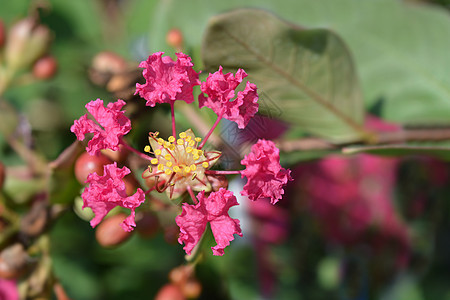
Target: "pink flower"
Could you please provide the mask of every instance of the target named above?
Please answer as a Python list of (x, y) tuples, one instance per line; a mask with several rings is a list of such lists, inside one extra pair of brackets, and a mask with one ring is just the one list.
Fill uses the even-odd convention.
[(228, 214), (228, 210), (233, 206), (238, 205), (236, 198), (231, 191), (221, 188), (220, 187), (219, 191), (211, 193), (206, 199), (203, 191), (198, 194), (198, 203), (194, 205), (183, 204), (181, 215), (176, 217), (176, 222), (180, 229), (180, 235), (178, 240), (180, 244), (185, 243), (184, 250), (189, 255), (202, 236), (208, 222), (210, 223), (211, 229), (217, 244), (217, 245), (211, 248), (214, 255), (222, 256), (224, 253), (224, 248), (227, 247), (234, 238), (233, 234), (237, 234), (242, 237), (241, 229), (239, 225), (239, 220), (231, 218)]
[(0, 299), (5, 300), (17, 300), (19, 299), (19, 295), (17, 285), (15, 280), (9, 280), (1, 278), (0, 279)]
[(257, 143), (253, 145), (251, 151), (241, 162), (241, 164), (245, 165), (246, 169), (241, 172), (242, 177), (247, 177), (247, 182), (240, 195), (247, 196), (251, 200), (256, 200), (262, 198), (270, 198), (271, 203), (274, 204), (280, 199), (284, 193), (283, 187), (288, 181), (292, 179), (290, 175), (291, 171), (281, 167), (279, 160), (279, 150), (272, 141), (264, 140), (259, 139)]
[(136, 90), (135, 94), (139, 94), (139, 96), (147, 100), (146, 105), (154, 107), (156, 103), (172, 103), (176, 100), (183, 100), (190, 104), (194, 101), (193, 94), (193, 86), (200, 85), (199, 74), (193, 70), (193, 65), (189, 56), (182, 53), (176, 53), (177, 59), (175, 62), (168, 56), (162, 57), (163, 52), (158, 52), (149, 56), (147, 60), (140, 63), (139, 67), (144, 68), (143, 75), (146, 80), (145, 84), (136, 83)]
[(93, 138), (88, 143), (86, 150), (90, 155), (94, 155), (100, 151), (100, 150), (109, 148), (114, 151), (119, 150), (120, 139), (131, 130), (131, 121), (126, 117), (121, 109), (126, 103), (122, 100), (112, 103), (108, 103), (107, 108), (104, 107), (103, 100), (98, 99), (90, 102), (85, 107), (89, 112), (101, 126), (100, 126), (93, 121), (87, 118), (87, 114), (77, 119), (71, 127), (71, 131), (76, 135), (78, 140), (83, 141), (86, 133), (94, 133)]
[(231, 73), (223, 74), (221, 65), (218, 71), (209, 75), (206, 81), (201, 83), (201, 91), (209, 96), (199, 95), (199, 102), (200, 108), (206, 106), (212, 109), (217, 115), (229, 120), (237, 123), (239, 128), (243, 129), (247, 125), (249, 121), (258, 111), (258, 97), (256, 85), (249, 82), (247, 82), (245, 89), (237, 93), (236, 100), (230, 101), (235, 95), (235, 90), (237, 87), (247, 75), (244, 70), (238, 69), (235, 76)]
[(95, 173), (89, 174), (86, 183), (90, 183), (89, 184), (81, 195), (84, 201), (83, 207), (90, 207), (95, 214), (95, 216), (90, 223), (93, 228), (100, 223), (103, 218), (107, 215), (109, 211), (118, 206), (131, 209), (131, 213), (129, 217), (127, 217), (121, 225), (124, 230), (130, 232), (136, 225), (134, 220), (135, 214), (135, 210), (145, 199), (144, 193), (139, 187), (135, 194), (128, 197), (126, 193), (125, 183), (121, 179), (131, 172), (127, 167), (117, 168), (117, 164), (115, 162), (104, 166), (104, 175), (100, 176)]

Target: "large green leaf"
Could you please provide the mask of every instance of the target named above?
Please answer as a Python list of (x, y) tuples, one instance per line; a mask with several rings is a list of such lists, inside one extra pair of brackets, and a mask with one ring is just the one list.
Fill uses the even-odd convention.
[[(450, 122), (450, 60), (448, 56), (450, 49), (450, 18), (445, 10), (423, 4), (419, 5), (407, 1), (387, 0), (364, 1), (360, 0), (282, 0), (278, 1), (266, 0), (247, 0), (244, 6), (262, 8), (272, 11), (288, 21), (310, 27), (328, 28), (339, 34), (345, 40), (354, 56), (362, 87), (365, 102), (369, 107), (379, 100), (383, 100), (382, 118), (405, 123)], [(196, 54), (201, 40), (201, 34), (204, 30), (210, 17), (225, 10), (243, 6), (242, 1), (198, 0), (187, 1), (171, 0), (159, 2), (151, 19), (149, 42), (152, 51), (168, 50), (164, 36), (170, 27), (179, 27), (184, 33), (187, 46)]]
[(221, 64), (226, 71), (234, 71), (238, 68), (243, 68), (249, 75), (248, 80), (255, 83), (259, 88), (261, 111), (268, 114), (278, 113), (276, 117), (301, 127), (311, 133), (336, 141), (348, 141), (360, 138), (364, 132), (362, 128), (363, 116), (362, 100), (357, 79), (350, 54), (342, 40), (334, 33), (325, 29), (301, 29), (285, 22), (266, 11), (253, 9), (242, 9), (223, 14), (212, 18), (206, 32), (203, 44), (202, 57), (207, 71), (214, 72)]

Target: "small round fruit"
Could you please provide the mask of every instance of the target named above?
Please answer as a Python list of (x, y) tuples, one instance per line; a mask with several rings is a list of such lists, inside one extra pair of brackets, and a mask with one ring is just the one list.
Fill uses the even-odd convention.
[(102, 154), (98, 154), (93, 156), (85, 152), (76, 160), (75, 166), (75, 175), (78, 181), (82, 184), (84, 184), (89, 174), (96, 172), (99, 176), (103, 176), (103, 166), (107, 164), (112, 164), (113, 162), (108, 158)]
[(128, 216), (123, 213), (120, 213), (106, 218), (97, 226), (95, 234), (96, 239), (101, 246), (106, 247), (112, 247), (117, 246), (123, 243), (131, 237), (132, 232), (128, 232), (123, 229), (120, 225), (124, 220)]

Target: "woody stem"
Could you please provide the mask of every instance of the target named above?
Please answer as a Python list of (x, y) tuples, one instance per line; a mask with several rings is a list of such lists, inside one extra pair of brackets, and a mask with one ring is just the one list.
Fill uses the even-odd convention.
[(176, 133), (175, 114), (174, 116), (174, 102), (172, 102), (170, 103), (171, 107), (171, 111), (172, 125), (172, 134), (174, 138), (177, 138)]
[(197, 204), (198, 202), (197, 198), (196, 198), (194, 193), (191, 187), (192, 186), (187, 186), (187, 189), (192, 199), (194, 204)]
[(199, 146), (198, 149), (201, 149), (204, 145), (215, 129), (219, 123), (222, 118), (223, 113), (221, 113), (218, 117), (217, 119), (210, 130), (207, 134), (204, 139)]
[(228, 175), (241, 174), (242, 170), (232, 170), (228, 171), (214, 170), (205, 170), (205, 174), (212, 175)]

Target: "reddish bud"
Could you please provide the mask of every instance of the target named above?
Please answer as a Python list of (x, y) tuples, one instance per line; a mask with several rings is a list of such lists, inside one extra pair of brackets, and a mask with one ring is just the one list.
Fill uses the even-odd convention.
[(200, 296), (202, 289), (201, 283), (194, 279), (195, 280), (190, 280), (184, 283), (181, 287), (182, 292), (186, 298), (191, 299), (196, 299)]
[(123, 178), (123, 180), (125, 184), (126, 192), (127, 196), (130, 196), (136, 193), (137, 188), (140, 186), (139, 183), (132, 173), (130, 173)]
[(177, 244), (180, 231), (178, 226), (176, 225), (170, 225), (164, 228), (164, 238), (167, 243), (172, 244)]
[(22, 68), (28, 67), (48, 50), (51, 38), (51, 34), (48, 28), (38, 23), (32, 18), (26, 18), (21, 20), (12, 26), (9, 32), (7, 42), (5, 46), (5, 57), (8, 68), (12, 71), (16, 71)]
[(128, 232), (124, 231), (120, 225), (124, 220), (128, 216), (123, 213), (118, 213), (120, 214), (114, 215), (104, 219), (96, 228), (95, 236), (99, 244), (104, 247), (112, 247), (117, 246), (121, 244), (131, 237), (132, 232)]
[(124, 162), (127, 158), (129, 154), (130, 151), (128, 149), (121, 145), (119, 145), (119, 150), (115, 151), (114, 151), (110, 149), (104, 149), (100, 152), (109, 158), (113, 161), (120, 163)]
[(228, 189), (228, 180), (225, 175), (207, 175), (207, 178), (211, 185), (213, 191), (217, 191), (221, 188)]
[(6, 35), (5, 26), (2, 20), (0, 20), (0, 47), (3, 47), (4, 44), (6, 39)]
[(39, 79), (43, 79), (43, 80), (52, 78), (56, 73), (58, 68), (57, 60), (52, 56), (44, 56), (36, 61), (33, 66), (33, 70), (32, 70), (34, 77), (38, 78)]
[(139, 214), (136, 216), (136, 229), (139, 234), (143, 237), (148, 238), (153, 237), (158, 231), (160, 227), (159, 225), (159, 221), (157, 217), (154, 213), (148, 212), (144, 212)]
[(110, 73), (115, 74), (123, 72), (127, 70), (128, 66), (126, 60), (117, 54), (108, 51), (104, 51), (99, 53), (93, 58), (92, 63), (92, 68), (96, 71), (104, 73)]
[(0, 191), (2, 190), (6, 175), (6, 169), (4, 165), (0, 162)]
[(169, 30), (166, 36), (166, 41), (168, 45), (178, 50), (181, 50), (183, 47), (183, 35), (181, 31), (178, 29), (174, 28), (170, 30)]
[(78, 181), (82, 184), (84, 184), (89, 174), (96, 172), (99, 176), (103, 176), (103, 166), (107, 164), (111, 164), (113, 163), (110, 159), (105, 156), (101, 154), (96, 155), (92, 156), (85, 152), (76, 160), (75, 165), (75, 175)]
[(70, 300), (70, 299), (65, 291), (63, 287), (60, 283), (59, 284), (58, 282), (54, 284), (53, 289), (57, 300)]
[(0, 277), (7, 279), (14, 279), (18, 278), (26, 272), (27, 266), (28, 256), (22, 244), (16, 243), (4, 249), (0, 254)]
[(155, 300), (184, 300), (186, 299), (183, 294), (179, 287), (173, 284), (166, 284), (160, 289), (155, 297)]

